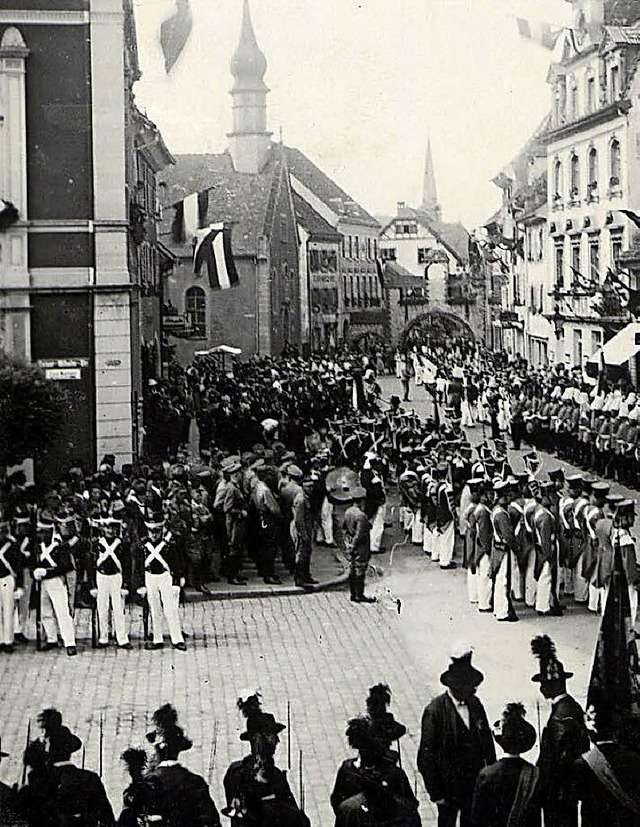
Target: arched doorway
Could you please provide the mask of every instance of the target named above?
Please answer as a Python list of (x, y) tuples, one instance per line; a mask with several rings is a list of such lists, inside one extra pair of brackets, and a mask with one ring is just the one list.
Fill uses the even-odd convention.
[(438, 344), (443, 344), (457, 340), (475, 341), (476, 337), (470, 325), (463, 319), (454, 313), (444, 309), (434, 308), (419, 315), (406, 326), (400, 337), (399, 346), (401, 350), (407, 350), (415, 345), (419, 346), (424, 343), (430, 342)]

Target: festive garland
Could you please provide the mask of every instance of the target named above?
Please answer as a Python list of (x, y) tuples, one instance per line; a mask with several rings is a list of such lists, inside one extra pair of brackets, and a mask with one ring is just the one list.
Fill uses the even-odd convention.
[(19, 220), (19, 212), (12, 202), (6, 201), (0, 198), (0, 231), (3, 231), (9, 228)]

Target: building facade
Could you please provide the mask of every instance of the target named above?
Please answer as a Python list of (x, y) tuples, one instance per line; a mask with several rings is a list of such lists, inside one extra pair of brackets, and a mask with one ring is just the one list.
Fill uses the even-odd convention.
[[(74, 458), (91, 470), (103, 454), (114, 454), (119, 462), (130, 461), (136, 452), (136, 409), (141, 390), (138, 266), (131, 233), (129, 195), (135, 188), (135, 130), (131, 88), (139, 76), (132, 2), (119, 0), (56, 0), (45, 7), (36, 0), (14, 0), (0, 9), (0, 198), (16, 206), (19, 221), (0, 232), (0, 346), (7, 352), (42, 366), (64, 388), (69, 402), (65, 430), (44, 471), (54, 472)], [(161, 148), (155, 165), (171, 162), (156, 130), (154, 139)]]

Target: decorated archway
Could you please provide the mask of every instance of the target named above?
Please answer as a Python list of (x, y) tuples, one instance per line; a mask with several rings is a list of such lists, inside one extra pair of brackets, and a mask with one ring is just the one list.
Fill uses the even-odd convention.
[(354, 334), (351, 339), (351, 344), (357, 351), (366, 352), (374, 348), (382, 347), (385, 343), (385, 339), (378, 331), (366, 330)]
[(469, 341), (474, 341), (476, 337), (470, 325), (463, 319), (452, 311), (440, 308), (433, 308), (428, 311), (415, 317), (405, 328), (400, 337), (399, 346), (401, 350), (407, 350), (415, 345), (419, 346), (428, 341), (440, 344), (444, 344), (455, 339), (463, 339)]

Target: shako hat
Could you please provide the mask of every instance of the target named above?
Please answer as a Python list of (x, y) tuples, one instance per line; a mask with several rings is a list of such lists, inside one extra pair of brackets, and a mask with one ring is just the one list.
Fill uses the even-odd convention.
[(461, 645), (454, 650), (450, 656), (450, 663), (448, 668), (440, 677), (440, 681), (443, 685), (448, 687), (455, 686), (470, 686), (477, 687), (484, 681), (484, 675), (471, 664), (473, 651), (471, 646)]
[(494, 723), (493, 732), (495, 740), (508, 755), (519, 755), (528, 751), (533, 747), (536, 741), (536, 732), (534, 728), (525, 718), (525, 710), (523, 705), (518, 702), (507, 703), (500, 719)]
[(530, 679), (537, 683), (550, 683), (556, 681), (562, 681), (573, 677), (573, 673), (565, 671), (563, 664), (558, 660), (555, 645), (548, 635), (539, 635), (531, 640), (531, 648), (532, 654), (539, 660), (539, 672)]

